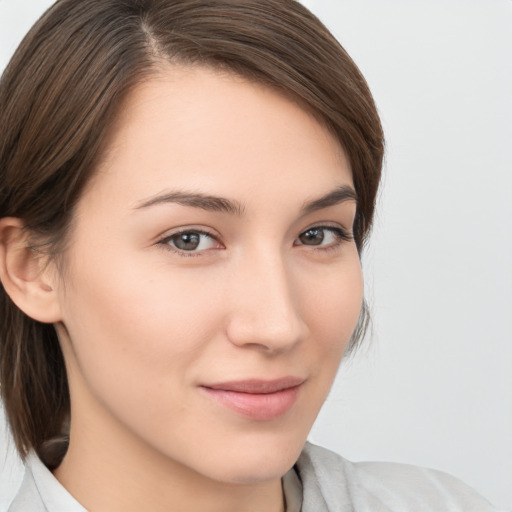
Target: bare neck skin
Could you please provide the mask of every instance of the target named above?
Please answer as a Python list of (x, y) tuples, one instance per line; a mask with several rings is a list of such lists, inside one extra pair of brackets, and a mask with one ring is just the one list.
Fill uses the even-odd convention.
[(139, 512), (144, 509), (159, 512), (253, 512), (257, 511), (284, 512), (285, 508), (281, 480), (277, 479), (255, 484), (230, 484), (212, 480), (147, 448), (108, 417), (103, 417), (104, 423), (98, 428), (88, 428), (87, 418), (81, 418), (78, 410), (74, 416), (76, 428), (71, 429), (70, 448), (63, 462), (54, 472), (55, 476), (72, 495), (90, 512)]

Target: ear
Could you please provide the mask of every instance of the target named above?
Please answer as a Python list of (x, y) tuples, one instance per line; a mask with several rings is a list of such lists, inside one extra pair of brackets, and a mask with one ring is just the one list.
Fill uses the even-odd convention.
[(57, 274), (47, 263), (47, 258), (33, 250), (29, 244), (28, 235), (21, 220), (16, 218), (8, 217), (0, 219), (0, 279), (6, 292), (14, 303), (28, 316), (38, 321), (46, 323), (55, 323), (61, 320), (60, 306), (55, 286)]

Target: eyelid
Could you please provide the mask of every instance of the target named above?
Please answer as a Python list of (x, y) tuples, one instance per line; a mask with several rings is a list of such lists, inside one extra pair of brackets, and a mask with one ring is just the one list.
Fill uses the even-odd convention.
[(345, 237), (349, 240), (353, 239), (353, 234), (351, 228), (350, 230), (338, 223), (333, 223), (333, 224), (326, 222), (315, 223), (309, 226), (302, 230), (299, 234), (299, 236), (311, 229), (320, 229), (331, 230), (340, 234)]

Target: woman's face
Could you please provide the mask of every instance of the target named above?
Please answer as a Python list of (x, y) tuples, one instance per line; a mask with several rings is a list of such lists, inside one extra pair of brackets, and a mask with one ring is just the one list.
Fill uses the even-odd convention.
[(351, 172), (346, 157), (331, 133), (298, 105), (271, 89), (235, 76), (198, 67), (169, 67), (140, 87), (130, 97), (117, 126), (107, 156), (79, 202), (58, 290), (62, 321), (58, 328), (69, 374), (72, 403), (72, 445), (87, 445), (90, 450), (101, 449), (168, 462), (216, 480), (231, 482), (257, 482), (279, 477), (293, 465), (332, 383), (358, 317), (362, 300), (362, 281), (358, 252), (350, 234), (356, 209)]

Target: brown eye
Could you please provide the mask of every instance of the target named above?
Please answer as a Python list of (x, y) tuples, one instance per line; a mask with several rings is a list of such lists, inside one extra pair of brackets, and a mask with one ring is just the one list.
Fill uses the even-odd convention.
[(325, 233), (323, 228), (311, 228), (304, 232), (299, 236), (299, 240), (302, 245), (319, 245), (323, 242), (325, 237)]

